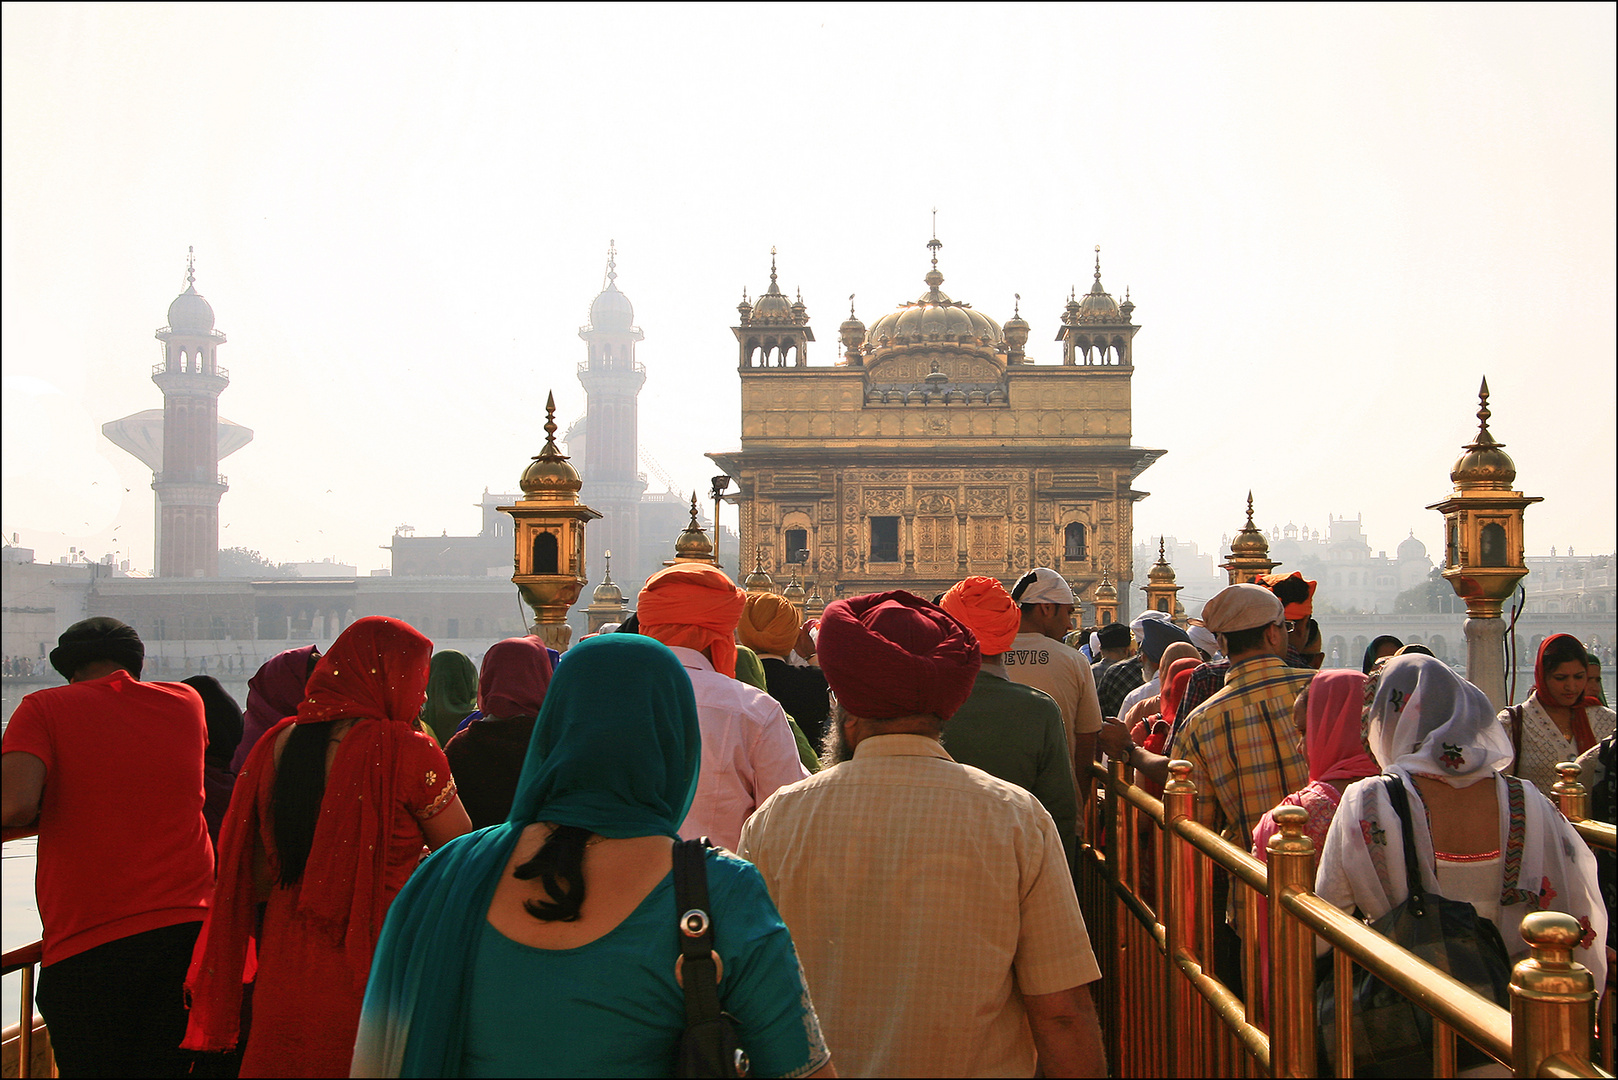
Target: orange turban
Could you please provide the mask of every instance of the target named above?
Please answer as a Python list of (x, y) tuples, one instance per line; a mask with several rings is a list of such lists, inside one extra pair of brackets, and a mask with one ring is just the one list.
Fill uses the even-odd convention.
[(971, 629), (978, 640), (983, 655), (992, 656), (1007, 652), (1019, 631), (1021, 617), (1019, 608), (997, 579), (973, 575), (958, 583), (945, 593), (940, 603), (943, 610)]
[(639, 594), (637, 612), (640, 633), (652, 637), (666, 645), (708, 651), (716, 670), (734, 679), (737, 656), (735, 632), (747, 596), (719, 568), (707, 563), (687, 563), (663, 569), (648, 579)]
[(1272, 574), (1261, 576), (1258, 583), (1273, 592), (1282, 600), (1284, 607), (1284, 618), (1288, 620), (1307, 620), (1312, 614), (1312, 602), (1317, 586), (1317, 581), (1303, 579), (1301, 572), (1294, 571), (1290, 575)]
[(737, 636), (742, 644), (760, 653), (784, 656), (796, 645), (801, 623), (797, 607), (781, 596), (770, 593), (748, 595), (737, 630)]

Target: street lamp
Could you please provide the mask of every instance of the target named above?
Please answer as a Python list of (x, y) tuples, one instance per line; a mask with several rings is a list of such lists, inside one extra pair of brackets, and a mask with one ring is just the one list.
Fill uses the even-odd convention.
[(716, 566), (721, 566), (719, 548), (719, 514), (721, 499), (731, 483), (732, 478), (727, 475), (720, 475), (711, 478), (711, 495), (715, 505), (713, 548), (714, 562)]

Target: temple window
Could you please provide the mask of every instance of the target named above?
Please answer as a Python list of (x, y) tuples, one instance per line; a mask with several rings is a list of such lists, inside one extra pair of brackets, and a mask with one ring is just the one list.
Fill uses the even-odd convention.
[(870, 518), (870, 557), (872, 562), (899, 562), (898, 530), (899, 520), (895, 515)]
[(1086, 531), (1084, 525), (1073, 521), (1064, 528), (1064, 558), (1068, 560), (1076, 560), (1081, 561), (1087, 559), (1086, 546)]
[(790, 564), (802, 564), (806, 562), (808, 557), (807, 541), (808, 537), (807, 529), (786, 529), (784, 536), (786, 555), (786, 561)]

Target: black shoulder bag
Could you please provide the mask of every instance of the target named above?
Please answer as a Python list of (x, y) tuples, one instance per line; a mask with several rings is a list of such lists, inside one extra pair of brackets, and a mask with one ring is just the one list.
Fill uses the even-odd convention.
[(707, 880), (706, 851), (711, 843), (706, 838), (678, 841), (673, 847), (673, 872), (680, 952), (675, 975), (683, 988), (686, 1010), (686, 1026), (678, 1049), (675, 1076), (694, 1078), (747, 1077), (751, 1072), (747, 1054), (740, 1045), (736, 1019), (722, 1010), (717, 991), (719, 979), (718, 957), (714, 947)]
[[(1502, 1007), (1509, 1007), (1510, 963), (1501, 935), (1492, 921), (1480, 917), (1471, 903), (1452, 900), (1423, 890), (1407, 796), (1402, 780), (1385, 774), (1381, 779), (1400, 822), (1409, 897), (1370, 925), (1389, 941), (1448, 974)], [(1430, 1014), (1357, 965), (1353, 973), (1354, 1076), (1366, 1077), (1405, 1077), (1432, 1076), (1433, 1021)], [(1329, 966), (1325, 968), (1326, 977), (1317, 988), (1317, 1020), (1332, 1070), (1336, 1072), (1336, 1006)], [(1462, 1040), (1457, 1047), (1457, 1070), (1494, 1061)], [(1509, 872), (1520, 862), (1520, 855), (1505, 860)], [(1515, 872), (1505, 888), (1515, 891)]]

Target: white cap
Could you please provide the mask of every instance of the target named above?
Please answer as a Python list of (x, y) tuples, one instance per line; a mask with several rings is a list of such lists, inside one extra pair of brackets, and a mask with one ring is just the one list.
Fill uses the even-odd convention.
[(1192, 623), (1186, 627), (1186, 631), (1192, 642), (1200, 650), (1209, 656), (1213, 656), (1219, 653), (1218, 643), (1215, 635), (1204, 626), (1196, 623)]
[(1040, 567), (1032, 570), (1019, 579), (1011, 592), (1012, 599), (1022, 605), (1041, 604), (1076, 605), (1076, 599), (1071, 588), (1064, 578), (1053, 569)]

